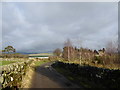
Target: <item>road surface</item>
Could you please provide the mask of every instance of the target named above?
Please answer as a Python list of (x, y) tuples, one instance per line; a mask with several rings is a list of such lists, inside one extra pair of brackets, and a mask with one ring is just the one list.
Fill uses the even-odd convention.
[(35, 72), (34, 76), (32, 80), (32, 84), (30, 88), (81, 88), (68, 80), (62, 75), (60, 74), (51, 67), (52, 62), (51, 62), (49, 63), (44, 64), (39, 67), (38, 66)]

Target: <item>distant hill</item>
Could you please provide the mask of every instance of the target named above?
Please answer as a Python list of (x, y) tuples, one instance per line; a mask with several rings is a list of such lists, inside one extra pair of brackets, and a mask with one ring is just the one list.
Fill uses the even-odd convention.
[[(28, 54), (41, 54), (45, 52), (38, 52), (40, 53), (32, 52), (15, 52), (17, 53), (26, 54), (30, 55)], [(47, 51), (44, 53), (52, 53), (54, 51)]]
[(27, 54), (30, 56), (53, 56), (53, 53), (40, 53), (38, 54)]

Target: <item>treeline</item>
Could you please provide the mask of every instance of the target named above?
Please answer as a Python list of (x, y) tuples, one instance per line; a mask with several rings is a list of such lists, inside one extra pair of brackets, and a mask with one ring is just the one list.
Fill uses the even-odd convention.
[(65, 42), (63, 50), (59, 49), (57, 49), (53, 52), (55, 56), (55, 57), (60, 58), (62, 58), (63, 61), (73, 62), (75, 63), (84, 64), (99, 65), (97, 64), (105, 66), (106, 65), (116, 65), (120, 66), (120, 62), (118, 53), (116, 48), (115, 47), (111, 47), (110, 43), (106, 48), (105, 48), (98, 50), (93, 50), (85, 48), (80, 47), (82, 48), (80, 48), (74, 47), (69, 39)]
[(17, 53), (9, 54), (11, 53), (7, 54), (3, 53), (5, 54), (1, 54), (0, 57), (3, 58), (28, 58), (28, 55)]

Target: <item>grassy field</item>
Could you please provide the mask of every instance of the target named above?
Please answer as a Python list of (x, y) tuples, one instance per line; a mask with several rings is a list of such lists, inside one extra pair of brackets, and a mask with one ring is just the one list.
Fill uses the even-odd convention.
[[(41, 60), (41, 61), (35, 61), (35, 65), (36, 67), (39, 66), (45, 63), (50, 62), (49, 60)], [(18, 62), (18, 61), (0, 61), (0, 66), (7, 65), (12, 63), (15, 63)], [(19, 61), (19, 62), (21, 62)]]
[(1, 66), (13, 63), (18, 62), (16, 61), (0, 61), (0, 66)]
[(35, 61), (35, 65), (36, 67), (48, 62), (51, 62), (48, 60), (42, 60), (40, 61)]

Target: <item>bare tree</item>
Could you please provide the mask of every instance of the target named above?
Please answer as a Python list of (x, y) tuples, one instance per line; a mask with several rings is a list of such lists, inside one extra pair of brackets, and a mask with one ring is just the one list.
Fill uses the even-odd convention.
[(108, 55), (110, 64), (119, 63), (120, 61), (118, 57), (119, 56), (118, 53), (118, 42), (116, 41), (109, 41), (106, 46), (106, 52), (109, 56)]
[(109, 41), (106, 46), (106, 52), (111, 55), (111, 54), (119, 52), (118, 51), (118, 46), (117, 41)]
[(65, 41), (64, 46), (67, 47), (72, 47), (72, 43), (70, 39), (67, 39), (67, 41)]
[(66, 39), (68, 40), (64, 43), (64, 50), (63, 53), (65, 58), (67, 53), (67, 58), (69, 62), (72, 55), (73, 57), (72, 53), (73, 55), (73, 50), (72, 41), (71, 43), (70, 39)]
[(54, 50), (53, 54), (59, 57), (60, 56), (62, 52), (61, 49), (58, 48)]
[(79, 64), (81, 64), (82, 56), (82, 40), (78, 39), (77, 42), (79, 46), (80, 51), (79, 52)]

